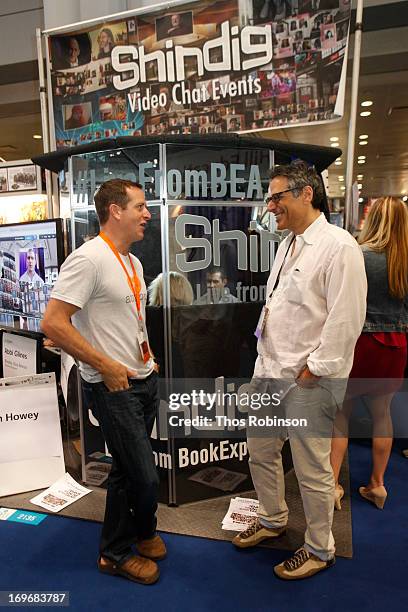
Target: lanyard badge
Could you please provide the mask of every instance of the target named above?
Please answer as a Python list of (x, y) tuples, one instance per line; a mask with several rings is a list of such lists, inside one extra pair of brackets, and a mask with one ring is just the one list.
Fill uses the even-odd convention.
[(138, 327), (137, 338), (142, 359), (145, 365), (150, 359), (151, 355), (147, 338), (147, 333), (140, 313), (138, 313)]
[(137, 336), (139, 347), (141, 354), (144, 365), (145, 364), (150, 360), (151, 356), (147, 339), (144, 332), (139, 329), (138, 332)]
[(259, 340), (262, 335), (264, 331), (267, 319), (269, 315), (269, 308), (265, 305), (262, 309), (260, 317), (255, 331), (254, 334), (257, 338)]

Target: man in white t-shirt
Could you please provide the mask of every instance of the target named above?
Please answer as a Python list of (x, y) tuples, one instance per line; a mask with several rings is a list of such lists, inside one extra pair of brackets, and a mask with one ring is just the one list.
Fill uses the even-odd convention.
[[(105, 515), (100, 544), (99, 570), (103, 572), (123, 576), (140, 583), (149, 584), (158, 580), (159, 570), (156, 561), (165, 557), (166, 549), (163, 540), (155, 533), (158, 486), (159, 482), (150, 440), (151, 433), (159, 402), (156, 367), (149, 347), (145, 322), (146, 290), (141, 262), (128, 251), (132, 243), (143, 239), (146, 226), (151, 216), (147, 208), (143, 191), (140, 185), (126, 180), (114, 179), (103, 183), (93, 197), (101, 228), (100, 235), (84, 244), (70, 255), (63, 265), (53, 291), (42, 325), (43, 332), (59, 346), (78, 360), (85, 394), (92, 398), (92, 409), (99, 423), (112, 458), (112, 468), (109, 476)], [(135, 544), (141, 556), (134, 555), (131, 546)]]

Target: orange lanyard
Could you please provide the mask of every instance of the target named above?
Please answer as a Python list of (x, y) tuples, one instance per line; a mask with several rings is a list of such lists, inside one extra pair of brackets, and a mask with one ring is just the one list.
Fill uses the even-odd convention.
[(132, 280), (125, 265), (117, 249), (110, 239), (102, 232), (98, 235), (103, 239), (110, 248), (117, 258), (125, 273), (130, 288), (134, 296), (139, 319), (141, 319), (140, 306), (140, 296), (141, 284), (134, 267), (130, 254), (128, 255), (130, 264), (132, 269), (133, 277)]

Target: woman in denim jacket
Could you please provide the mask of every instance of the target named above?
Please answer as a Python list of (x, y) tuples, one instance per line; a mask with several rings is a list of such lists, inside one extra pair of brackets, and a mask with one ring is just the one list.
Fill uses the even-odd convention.
[(393, 396), (402, 384), (407, 357), (408, 303), (408, 207), (400, 200), (389, 196), (375, 201), (369, 212), (359, 239), (363, 251), (368, 284), (367, 307), (366, 318), (362, 333), (356, 345), (353, 364), (348, 387), (349, 399), (344, 402), (343, 408), (336, 417), (331, 456), (331, 460), (336, 484), (335, 507), (341, 510), (341, 500), (345, 492), (338, 481), (340, 470), (348, 443), (348, 422), (352, 407), (352, 396), (366, 395), (373, 422), (372, 467), (371, 477), (367, 486), (360, 487), (359, 491), (362, 497), (372, 502), (379, 508), (383, 509), (387, 494), (384, 484), (384, 476), (391, 451), (393, 430), (390, 409)]

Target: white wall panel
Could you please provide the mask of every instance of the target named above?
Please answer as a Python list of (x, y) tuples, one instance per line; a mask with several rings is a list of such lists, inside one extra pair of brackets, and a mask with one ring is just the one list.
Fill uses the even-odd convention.
[(127, 4), (126, 0), (81, 0), (80, 5), (81, 21), (83, 21), (121, 12), (126, 11), (127, 9)]
[[(36, 27), (44, 28), (43, 15), (43, 10), (36, 8), (29, 10), (24, 10), (24, 12), (5, 12), (2, 0), (0, 4), (1, 8), (0, 17), (0, 64), (4, 65), (30, 61), (37, 58), (35, 32)], [(21, 8), (21, 2), (16, 4)]]
[(42, 9), (43, 5), (42, 0), (0, 0), (0, 17), (5, 14), (9, 13), (13, 13), (25, 11), (29, 11), (35, 9)]
[(44, 0), (44, 15), (45, 29), (49, 29), (77, 22), (81, 20), (80, 13), (80, 0)]
[(127, 0), (127, 5), (129, 10), (131, 9), (135, 9), (143, 7), (151, 7), (156, 5), (157, 4), (162, 4), (164, 0)]

